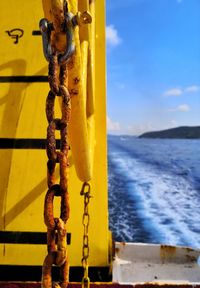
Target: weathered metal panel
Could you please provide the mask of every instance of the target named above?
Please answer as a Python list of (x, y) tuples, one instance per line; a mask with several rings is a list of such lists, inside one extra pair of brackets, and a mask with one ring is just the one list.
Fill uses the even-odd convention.
[(198, 264), (198, 259), (200, 254), (200, 250), (183, 247), (179, 247), (164, 245), (144, 244), (122, 243), (116, 243), (116, 254), (113, 266), (113, 281), (120, 283), (134, 283), (155, 282), (163, 285), (167, 283), (168, 285), (179, 284), (200, 283), (200, 267)]

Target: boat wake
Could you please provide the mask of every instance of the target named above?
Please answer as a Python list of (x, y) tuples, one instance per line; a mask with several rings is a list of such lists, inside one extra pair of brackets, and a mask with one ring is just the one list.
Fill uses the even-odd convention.
[[(109, 200), (110, 228), (113, 232), (115, 238), (119, 241), (162, 243), (173, 245), (200, 247), (200, 241), (199, 237), (200, 229), (200, 198), (199, 191), (192, 180), (190, 173), (185, 173), (185, 165), (181, 170), (179, 158), (172, 161), (177, 164), (169, 166), (169, 156), (165, 162), (166, 154), (158, 160), (155, 156), (160, 153), (162, 149), (158, 149), (160, 145), (156, 145), (157, 152), (153, 152), (149, 155), (146, 154), (146, 149), (141, 145), (143, 140), (130, 138), (126, 141), (136, 141), (138, 145), (130, 147), (123, 138), (123, 142), (119, 137), (114, 137), (109, 140), (109, 151), (108, 155), (109, 169)], [(152, 147), (151, 142), (148, 145)]]

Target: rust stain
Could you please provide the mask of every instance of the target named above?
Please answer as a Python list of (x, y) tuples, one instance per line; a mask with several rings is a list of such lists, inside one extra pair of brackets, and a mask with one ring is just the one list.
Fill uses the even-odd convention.
[(174, 257), (176, 253), (176, 248), (175, 246), (161, 245), (160, 248), (160, 256), (163, 262), (163, 264), (166, 259), (170, 259)]
[(116, 254), (119, 253), (120, 249), (119, 248), (115, 248), (115, 252)]
[(190, 262), (196, 262), (197, 260), (195, 256), (190, 255), (186, 255), (187, 261)]
[(74, 95), (78, 95), (79, 94), (79, 90), (77, 89), (71, 89), (70, 91), (70, 95), (73, 96)]
[(189, 252), (195, 252), (195, 250), (191, 248), (187, 248), (189, 247), (185, 248), (187, 252), (191, 253)]
[(126, 246), (126, 242), (120, 242), (120, 247), (115, 247), (115, 254), (119, 254), (121, 249), (124, 249), (122, 248), (121, 247), (121, 246), (124, 247)]
[(78, 77), (76, 77), (72, 80), (74, 80), (74, 84), (78, 84), (80, 82), (80, 78)]

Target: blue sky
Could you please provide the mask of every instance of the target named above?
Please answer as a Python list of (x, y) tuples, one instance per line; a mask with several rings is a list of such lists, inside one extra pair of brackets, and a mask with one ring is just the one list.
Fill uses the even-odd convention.
[(146, 131), (163, 129), (185, 125), (193, 126), (200, 125), (200, 0), (106, 0), (106, 20), (107, 56), (107, 114), (108, 132), (114, 134), (128, 134), (137, 135)]

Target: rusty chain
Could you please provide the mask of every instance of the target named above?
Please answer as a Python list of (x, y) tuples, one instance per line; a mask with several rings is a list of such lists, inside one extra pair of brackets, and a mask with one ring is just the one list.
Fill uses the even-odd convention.
[[(68, 12), (67, 2), (65, 2), (64, 6), (65, 19), (63, 25), (63, 31), (66, 35), (66, 49), (63, 54), (57, 52), (54, 45), (51, 42), (51, 31), (54, 30), (53, 23), (51, 23), (46, 19), (42, 19), (40, 22), (40, 29), (42, 34), (44, 55), (49, 63), (48, 77), (50, 89), (46, 101), (46, 115), (48, 123), (47, 132), (46, 152), (48, 157), (47, 168), (47, 181), (49, 189), (46, 194), (44, 206), (44, 221), (47, 227), (47, 249), (48, 253), (44, 261), (42, 269), (42, 288), (60, 287), (63, 288), (67, 287), (69, 280), (69, 266), (67, 252), (67, 238), (66, 223), (69, 217), (69, 213), (70, 209), (69, 205), (68, 182), (67, 176), (68, 164), (68, 159), (67, 157), (69, 148), (68, 139), (68, 127), (71, 111), (71, 106), (70, 95), (66, 86), (67, 80), (67, 65), (75, 50), (75, 47), (73, 41), (73, 26), (70, 22), (72, 19), (72, 14)], [(53, 206), (54, 196), (60, 197), (61, 201), (60, 218), (54, 218)], [(59, 283), (52, 283), (52, 265), (60, 266), (60, 276)], [(61, 97), (61, 119), (55, 118), (55, 100), (56, 96)], [(56, 183), (56, 177), (55, 172), (56, 164), (59, 164), (60, 178), (59, 184)], [(56, 146), (56, 130), (60, 131), (60, 147), (59, 151)]]
[[(48, 121), (47, 134), (47, 142), (46, 147), (48, 159), (47, 166), (47, 180), (49, 189), (46, 194), (44, 208), (44, 220), (47, 227), (47, 238), (48, 254), (44, 260), (42, 272), (42, 287), (46, 288), (52, 287), (52, 279), (51, 275), (52, 265), (56, 265), (60, 267), (60, 287), (66, 287), (69, 281), (69, 267), (67, 255), (66, 234), (66, 229), (65, 225), (69, 217), (69, 196), (67, 186), (68, 181), (67, 177), (68, 161), (67, 157), (69, 148), (68, 139), (68, 125), (70, 118), (71, 107), (70, 106), (70, 95), (65, 84), (67, 79), (66, 72), (67, 65), (65, 64), (60, 65), (59, 80), (58, 77), (58, 57), (57, 53), (53, 53), (50, 58), (49, 63), (49, 74), (48, 76), (50, 88), (46, 101), (46, 116)], [(59, 218), (54, 218), (53, 205), (54, 196), (61, 197), (61, 212)], [(62, 98), (62, 107), (61, 109), (62, 115), (61, 119), (55, 118), (55, 113), (54, 108), (56, 95)], [(55, 168), (57, 163), (60, 165), (60, 183), (56, 184)], [(55, 131), (60, 130), (60, 150), (57, 152)]]
[(89, 183), (85, 182), (82, 187), (80, 194), (83, 196), (84, 196), (84, 211), (83, 215), (82, 222), (84, 229), (83, 239), (82, 256), (82, 263), (84, 275), (83, 274), (82, 284), (82, 288), (88, 288), (90, 285), (90, 279), (88, 274), (88, 270), (89, 264), (88, 266), (89, 250), (89, 235), (88, 237), (90, 219), (89, 210), (89, 203), (91, 196), (90, 192), (91, 188)]
[[(75, 16), (68, 12), (67, 3), (65, 1), (64, 13), (65, 11), (65, 21), (63, 25), (66, 36), (66, 48), (63, 54), (55, 51), (55, 46), (51, 44), (51, 31), (54, 30), (53, 24), (46, 19), (40, 20), (40, 27), (42, 35), (44, 56), (49, 63), (49, 70), (48, 77), (50, 89), (46, 101), (46, 116), (48, 121), (46, 150), (48, 158), (47, 167), (47, 181), (49, 189), (46, 194), (44, 206), (44, 221), (47, 227), (47, 249), (48, 253), (44, 261), (42, 271), (42, 288), (60, 287), (64, 288), (68, 285), (69, 279), (69, 266), (67, 253), (66, 224), (69, 217), (69, 197), (67, 185), (68, 179), (67, 180), (68, 161), (67, 157), (69, 148), (68, 139), (68, 127), (71, 111), (71, 103), (70, 95), (66, 86), (67, 80), (67, 66), (71, 57), (75, 50), (73, 38), (73, 28), (77, 25), (92, 23), (90, 14), (86, 11), (82, 13), (78, 12)], [(83, 253), (82, 263), (84, 271), (84, 276), (82, 282), (83, 288), (88, 288), (90, 284), (90, 280), (88, 276), (89, 239), (88, 235), (89, 219), (88, 206), (90, 198), (90, 184), (84, 183), (80, 194), (84, 196), (84, 210), (83, 219), (84, 231), (82, 255)], [(54, 195), (61, 198), (61, 210), (59, 219), (54, 217), (53, 206)], [(55, 118), (55, 100), (56, 96), (62, 98), (61, 119)], [(60, 266), (60, 278), (59, 283), (52, 283), (52, 265)], [(60, 170), (60, 184), (56, 183), (55, 167), (58, 162)], [(56, 130), (60, 130), (60, 151), (56, 146)]]

